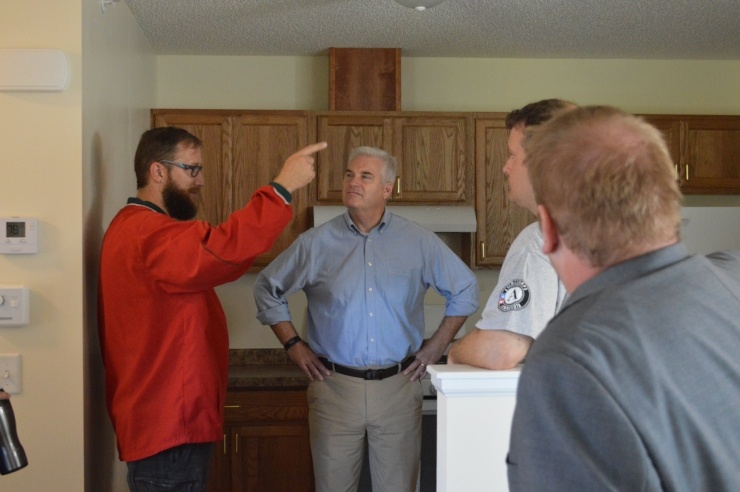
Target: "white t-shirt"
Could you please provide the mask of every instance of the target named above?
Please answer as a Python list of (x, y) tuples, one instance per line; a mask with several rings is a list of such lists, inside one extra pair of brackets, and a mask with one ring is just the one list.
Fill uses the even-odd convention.
[(500, 272), (498, 283), (491, 295), (482, 313), (482, 317), (476, 324), (477, 328), (485, 330), (506, 330), (536, 338), (545, 327), (547, 323), (558, 311), (566, 294), (565, 290), (547, 256), (542, 253), (543, 239), (539, 225), (536, 221), (523, 229), (512, 244), (506, 256)]

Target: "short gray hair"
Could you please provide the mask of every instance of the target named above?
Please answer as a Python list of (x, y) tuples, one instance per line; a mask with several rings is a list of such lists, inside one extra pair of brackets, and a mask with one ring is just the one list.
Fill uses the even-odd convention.
[(397, 168), (397, 159), (383, 149), (367, 146), (362, 146), (353, 149), (350, 153), (347, 162), (348, 164), (358, 157), (362, 156), (366, 156), (380, 159), (383, 162), (384, 166), (382, 173), (385, 182), (395, 183)]

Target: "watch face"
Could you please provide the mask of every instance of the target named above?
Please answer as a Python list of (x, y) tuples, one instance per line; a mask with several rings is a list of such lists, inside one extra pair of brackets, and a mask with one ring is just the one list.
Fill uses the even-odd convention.
[(6, 238), (20, 238), (25, 237), (25, 222), (6, 222)]

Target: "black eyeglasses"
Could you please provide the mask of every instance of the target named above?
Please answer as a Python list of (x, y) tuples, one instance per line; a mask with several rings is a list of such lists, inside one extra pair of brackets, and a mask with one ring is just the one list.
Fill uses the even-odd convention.
[(201, 165), (190, 165), (179, 162), (170, 161), (166, 160), (160, 160), (159, 162), (176, 166), (186, 171), (189, 171), (192, 178), (196, 178), (204, 167)]

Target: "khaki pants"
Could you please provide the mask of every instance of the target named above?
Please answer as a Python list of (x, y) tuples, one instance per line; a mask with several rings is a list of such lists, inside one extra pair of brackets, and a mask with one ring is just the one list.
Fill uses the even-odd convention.
[(415, 492), (420, 465), (422, 388), (419, 381), (410, 382), (409, 377), (399, 374), (380, 381), (369, 381), (335, 373), (321, 381), (310, 382), (308, 393), (310, 438), (317, 492), (354, 492), (358, 487), (363, 457), (364, 440), (367, 433), (373, 492)]

